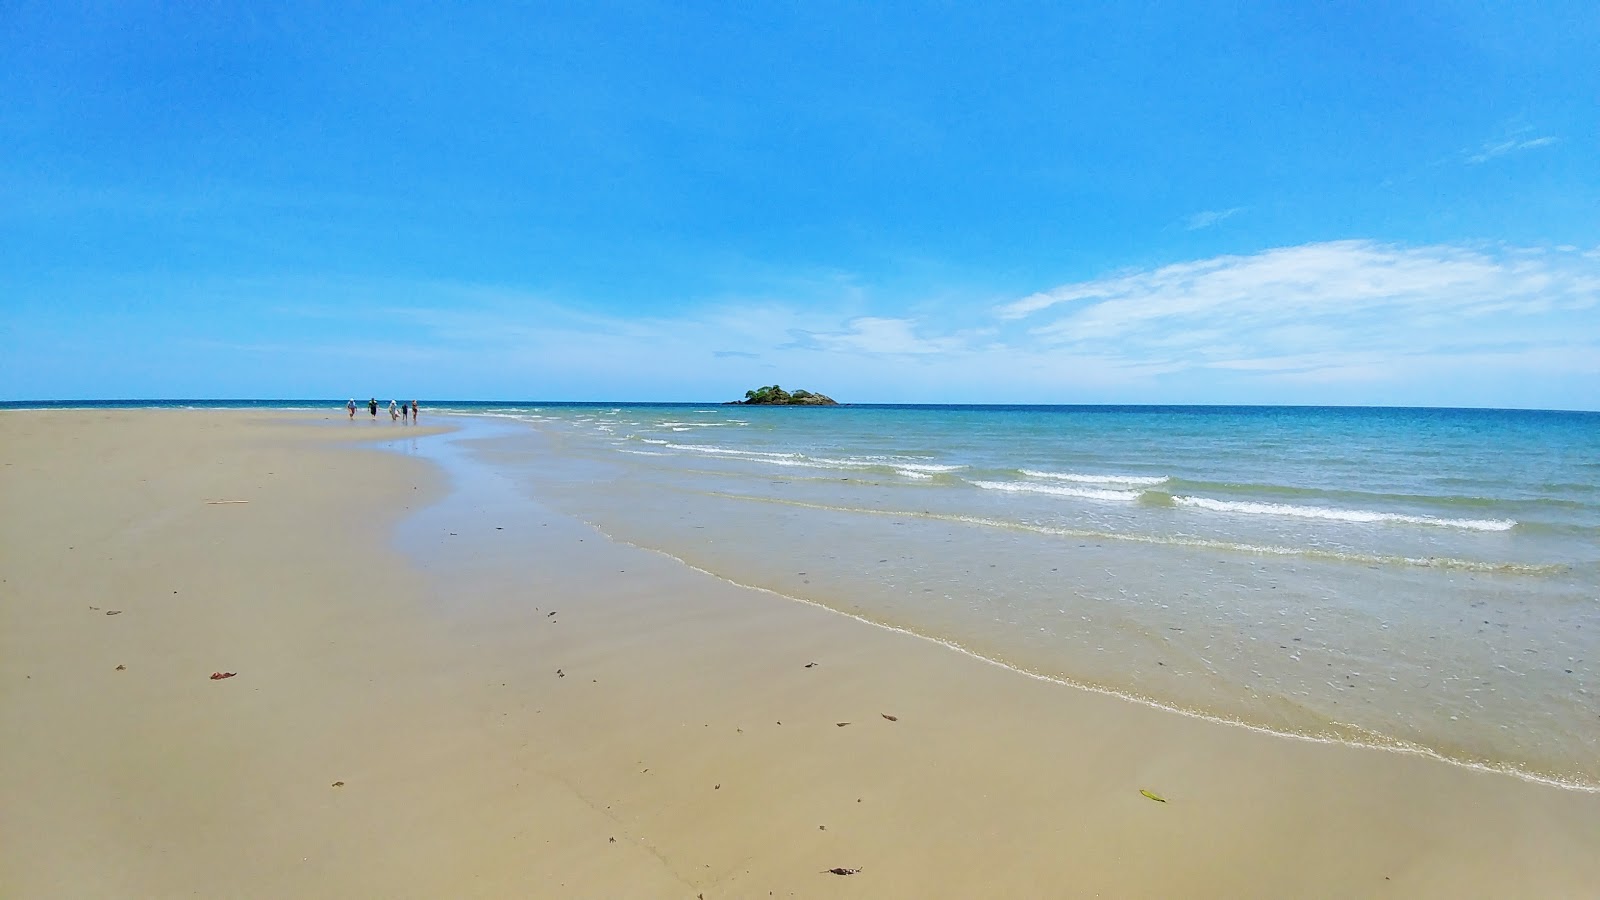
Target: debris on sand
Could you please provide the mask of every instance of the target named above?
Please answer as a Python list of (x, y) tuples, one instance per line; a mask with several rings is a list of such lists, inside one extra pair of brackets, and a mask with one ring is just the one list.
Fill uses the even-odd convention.
[(336, 781), (332, 783), (331, 787), (338, 788), (344, 786), (346, 782), (340, 781)]
[(1145, 789), (1141, 789), (1140, 792), (1144, 797), (1157, 802), (1166, 803), (1167, 801), (1164, 797)]
[(112, 616), (121, 614), (122, 610), (108, 610), (104, 612), (106, 616)]
[(823, 871), (826, 873), (842, 876), (854, 875), (858, 873), (862, 870), (858, 868), (834, 867)]
[(233, 672), (213, 672), (210, 676), (210, 680), (221, 680), (235, 677), (237, 673)]
[(850, 722), (838, 722), (835, 727), (843, 727), (847, 726), (851, 724)]
[(807, 669), (815, 667), (818, 665), (816, 662), (809, 662), (803, 667)]
[(120, 664), (115, 667), (115, 671), (125, 671), (127, 666)]
[(898, 721), (898, 717), (893, 715), (887, 714), (881, 714), (883, 718), (889, 721), (894, 722)]

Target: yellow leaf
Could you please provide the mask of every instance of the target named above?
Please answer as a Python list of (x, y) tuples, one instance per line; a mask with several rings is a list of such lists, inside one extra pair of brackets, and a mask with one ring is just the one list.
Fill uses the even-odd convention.
[(1142, 789), (1139, 791), (1143, 796), (1154, 801), (1163, 803), (1167, 802), (1166, 799), (1148, 790)]

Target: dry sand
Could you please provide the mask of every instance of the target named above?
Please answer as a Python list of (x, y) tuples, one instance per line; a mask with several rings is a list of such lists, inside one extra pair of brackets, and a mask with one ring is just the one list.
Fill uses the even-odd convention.
[[(431, 430), (253, 412), (0, 412), (0, 897), (749, 897), (1196, 896), (1593, 897), (1600, 888), (1600, 797), (1392, 753), (1276, 738), (1031, 679), (922, 640), (716, 579), (655, 554), (616, 544), (493, 477), (465, 478), (404, 454)], [(388, 439), (400, 454), (358, 447), (350, 439)]]

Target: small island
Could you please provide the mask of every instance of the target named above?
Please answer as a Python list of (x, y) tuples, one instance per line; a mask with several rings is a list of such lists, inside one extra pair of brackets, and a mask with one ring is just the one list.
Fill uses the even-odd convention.
[(836, 401), (824, 395), (803, 390), (786, 391), (777, 385), (770, 385), (746, 392), (744, 401), (730, 401), (728, 405), (837, 405)]

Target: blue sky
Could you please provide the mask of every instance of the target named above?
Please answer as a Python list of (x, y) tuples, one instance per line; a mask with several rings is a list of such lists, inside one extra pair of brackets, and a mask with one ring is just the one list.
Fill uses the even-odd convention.
[(1319, 4), (784, 4), (364, 5), (96, 4), (0, 3), (0, 398), (251, 397), (718, 400), (773, 381), (860, 402), (1307, 403), (1600, 408), (1600, 15), (1593, 3)]

